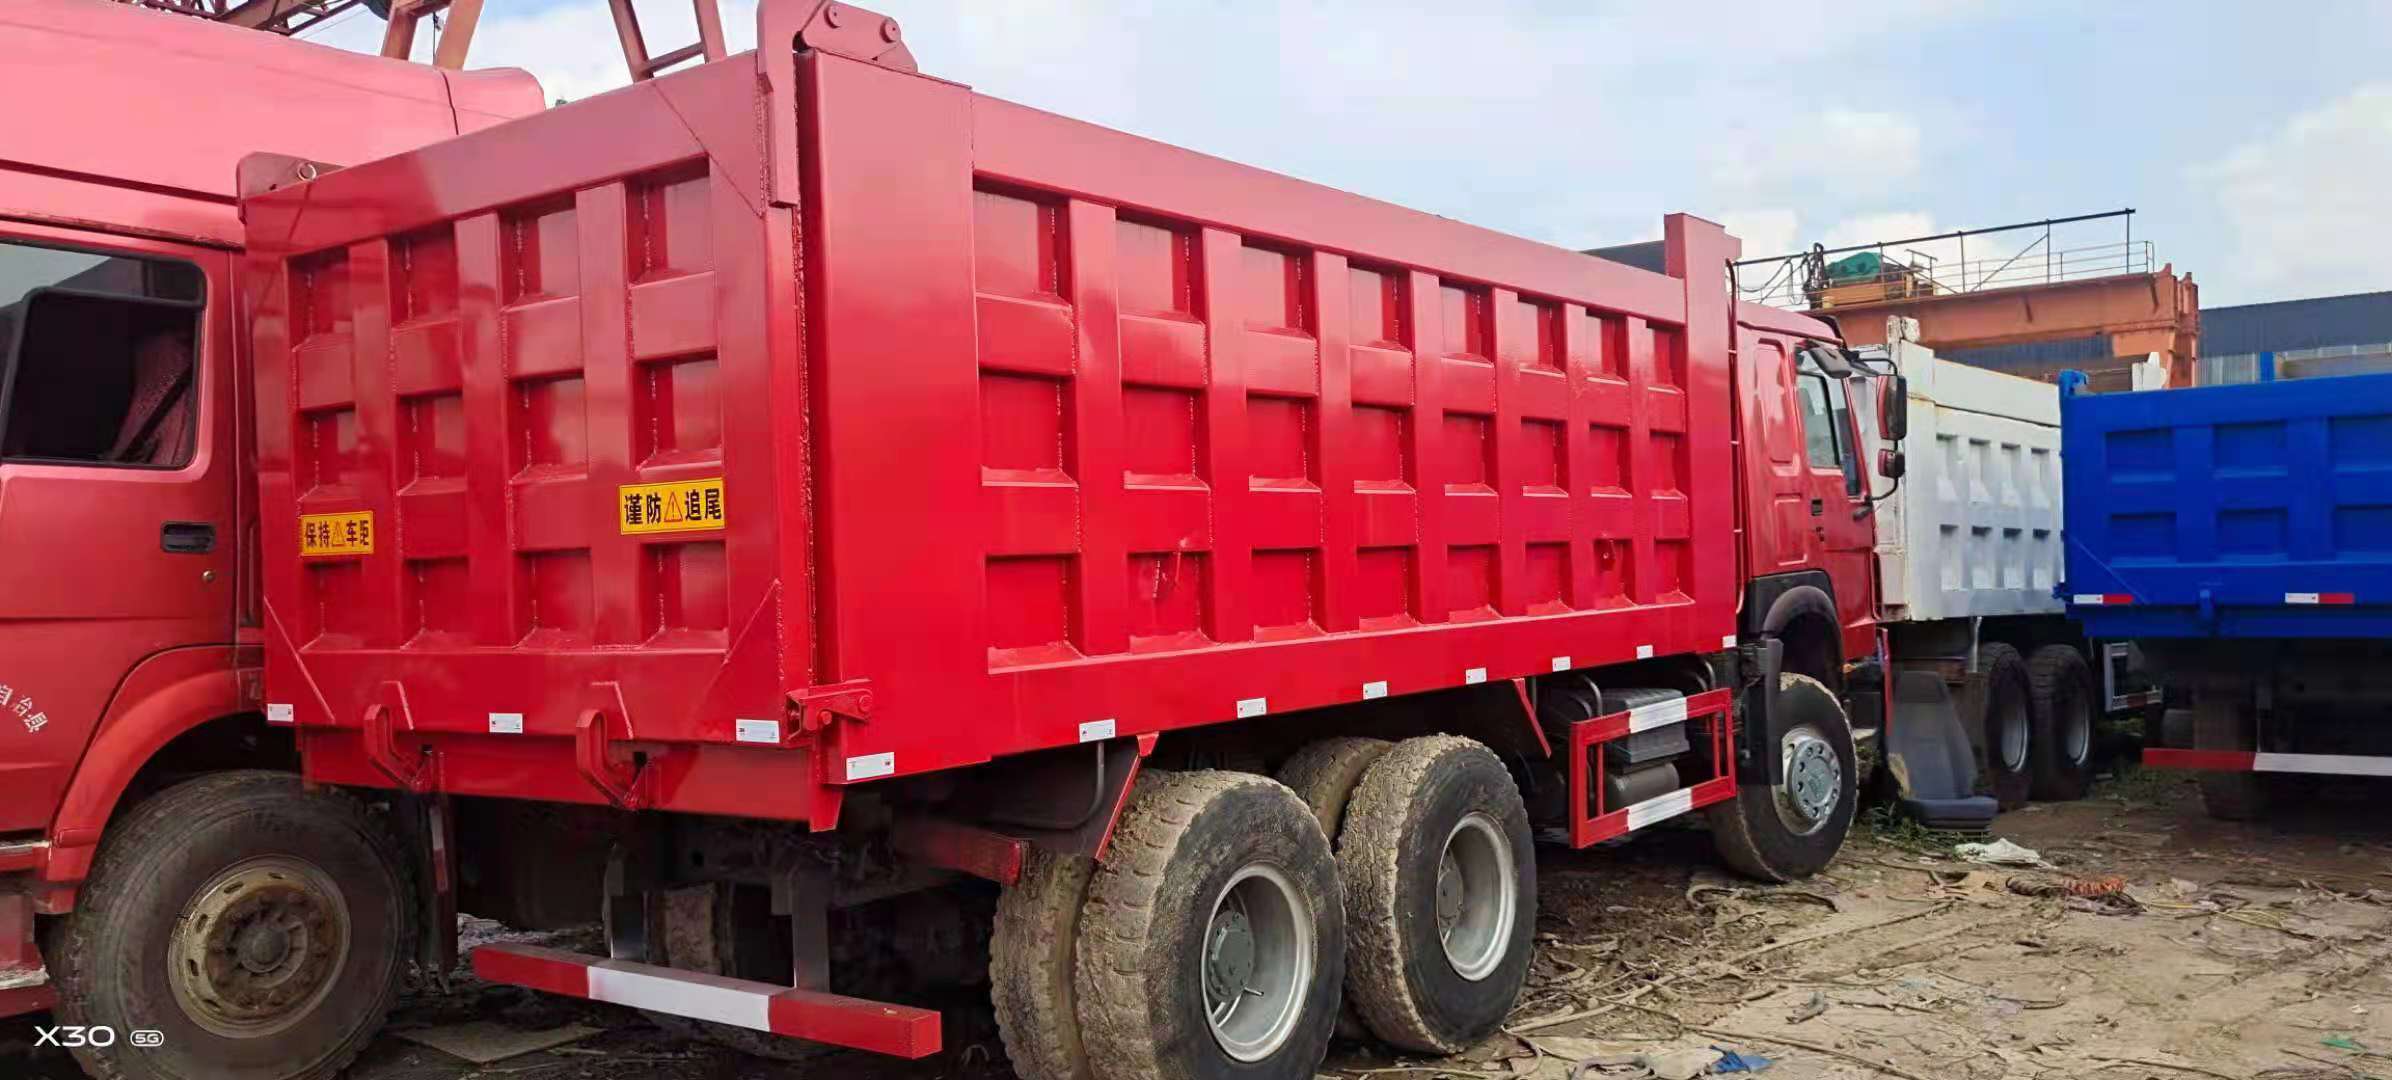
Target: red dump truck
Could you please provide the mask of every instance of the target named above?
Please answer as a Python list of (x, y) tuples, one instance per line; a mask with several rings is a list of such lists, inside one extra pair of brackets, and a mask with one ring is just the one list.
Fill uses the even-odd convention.
[[(49, 1003), (66, 1025), (154, 1033), (155, 1048), (79, 1048), (98, 1075), (328, 1077), (371, 1037), (409, 967), (440, 977), (455, 964), (460, 910), (531, 929), (603, 922), (607, 956), (492, 944), (471, 957), (481, 978), (621, 1004), (764, 1052), (822, 1043), (921, 1057), (941, 1048), (941, 992), (990, 997), (1017, 1071), (1028, 1078), (1309, 1077), (1347, 1005), (1370, 1034), (1408, 1050), (1450, 1051), (1490, 1032), (1516, 1000), (1530, 959), (1537, 834), (1581, 848), (1700, 809), (1729, 864), (1767, 879), (1810, 874), (1836, 853), (1855, 811), (1856, 749), (1888, 716), (1875, 618), (1869, 482), (1901, 461), (1860, 462), (1846, 394), (1872, 388), (1898, 437), (1901, 380), (1854, 372), (1827, 323), (1730, 301), (1735, 240), (1707, 221), (1670, 216), (1657, 272), (1508, 237), (1000, 101), (916, 72), (895, 23), (841, 3), (765, 0), (756, 51), (403, 152), (239, 133), (279, 155), (245, 160), (239, 236), (6, 224), (8, 251), (63, 244), (111, 268), (16, 297), (1, 508), (12, 694), (40, 698), (48, 726), (9, 721), (0, 857), (1, 1013)], [(39, 358), (70, 344), (122, 368), (111, 394), (25, 418)], [(161, 339), (185, 347), (183, 420), (152, 424), (143, 387)]]

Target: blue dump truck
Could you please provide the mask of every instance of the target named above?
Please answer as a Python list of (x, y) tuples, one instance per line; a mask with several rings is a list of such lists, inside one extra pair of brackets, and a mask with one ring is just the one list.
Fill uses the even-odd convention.
[(2182, 701), (2144, 756), (2146, 765), (2201, 770), (2201, 789), (2212, 816), (2241, 820), (2315, 787), (2318, 775), (2392, 777), (2392, 375), (2335, 377), (2121, 394), (2086, 394), (2083, 377), (2071, 372), (2061, 380), (2066, 554), (2062, 595), (2091, 638), (2137, 640), (2173, 702)]

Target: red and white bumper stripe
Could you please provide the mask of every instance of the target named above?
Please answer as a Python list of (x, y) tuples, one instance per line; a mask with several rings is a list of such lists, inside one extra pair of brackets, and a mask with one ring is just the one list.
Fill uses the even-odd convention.
[(476, 948), (472, 959), (476, 975), (483, 980), (913, 1059), (938, 1053), (942, 1044), (939, 1012), (599, 957), (534, 946), (493, 945)]
[(2142, 759), (2145, 766), (2229, 772), (2258, 772), (2392, 777), (2392, 756), (2335, 755), (2213, 750), (2145, 749)]
[(2119, 606), (2130, 605), (2134, 602), (2131, 594), (2117, 593), (2107, 593), (2103, 594), (2073, 594), (2070, 602), (2080, 606)]
[(2347, 592), (2326, 592), (2324, 593), (2285, 593), (2284, 603), (2291, 605), (2355, 605), (2355, 595)]

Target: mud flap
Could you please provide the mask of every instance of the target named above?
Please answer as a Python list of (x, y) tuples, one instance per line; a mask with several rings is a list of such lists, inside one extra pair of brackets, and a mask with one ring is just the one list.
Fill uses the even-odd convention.
[(1987, 832), (1998, 808), (1994, 797), (1973, 794), (1977, 775), (1971, 745), (1943, 680), (1933, 672), (1911, 671), (1897, 675), (1894, 720), (1881, 739), (1884, 761), (1898, 785), (1897, 805), (1903, 814), (1932, 829), (1971, 833)]

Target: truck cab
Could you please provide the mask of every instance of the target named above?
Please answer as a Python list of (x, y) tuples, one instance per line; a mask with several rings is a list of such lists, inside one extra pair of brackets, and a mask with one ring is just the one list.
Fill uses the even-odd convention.
[(258, 619), (249, 387), (243, 368), (236, 164), (247, 151), (267, 147), (336, 162), (382, 156), (540, 109), (539, 88), (521, 72), (461, 74), (357, 55), (185, 18), (70, 0), (21, 0), (0, 11), (0, 85), (20, 107), (5, 120), (8, 163), (0, 165), (0, 714), (0, 1015), (47, 1007), (55, 991), (34, 939), (35, 917), (67, 914), (124, 812), (180, 780), (212, 769), (290, 766), (296, 747), (260, 723)]

